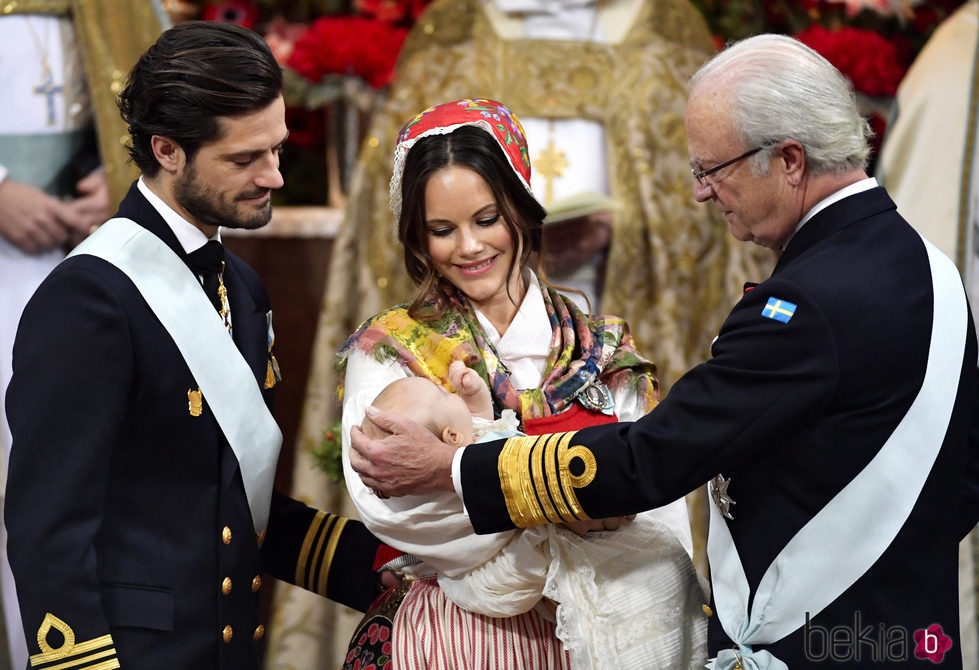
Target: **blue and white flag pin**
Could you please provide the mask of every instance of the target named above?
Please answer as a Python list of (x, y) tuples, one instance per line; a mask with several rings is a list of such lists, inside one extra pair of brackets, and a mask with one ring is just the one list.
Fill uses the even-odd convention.
[(786, 323), (790, 320), (796, 311), (797, 305), (793, 303), (780, 299), (771, 296), (762, 311), (762, 316)]

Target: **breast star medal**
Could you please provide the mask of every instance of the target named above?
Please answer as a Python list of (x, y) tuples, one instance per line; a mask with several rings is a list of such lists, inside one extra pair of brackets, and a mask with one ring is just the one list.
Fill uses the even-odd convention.
[(730, 510), (730, 506), (737, 503), (728, 493), (728, 489), (731, 479), (725, 479), (722, 474), (718, 474), (710, 482), (711, 495), (714, 502), (718, 509), (726, 519), (733, 520)]

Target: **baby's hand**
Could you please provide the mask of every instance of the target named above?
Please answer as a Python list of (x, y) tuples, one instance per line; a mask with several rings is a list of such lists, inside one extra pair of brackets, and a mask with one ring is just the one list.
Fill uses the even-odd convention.
[(485, 384), (476, 372), (465, 365), (462, 361), (456, 360), (451, 363), (449, 369), (449, 379), (452, 389), (463, 396), (475, 395), (483, 388), (485, 388)]
[(473, 415), (490, 420), (494, 418), (492, 408), (492, 400), (487, 386), (477, 372), (467, 367), (462, 361), (456, 360), (450, 364), (448, 375), (451, 388), (460, 395)]

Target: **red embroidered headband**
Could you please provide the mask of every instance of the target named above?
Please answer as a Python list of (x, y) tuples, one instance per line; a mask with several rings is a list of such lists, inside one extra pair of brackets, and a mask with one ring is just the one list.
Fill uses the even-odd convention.
[(495, 138), (514, 171), (527, 190), (532, 194), (530, 186), (531, 167), (524, 130), (516, 116), (506, 107), (500, 103), (489, 99), (463, 99), (432, 107), (418, 114), (401, 129), (395, 150), (394, 170), (390, 185), (390, 204), (396, 223), (400, 216), (402, 197), (401, 187), (406, 156), (413, 145), (424, 136), (449, 134), (459, 127), (470, 125), (482, 128)]

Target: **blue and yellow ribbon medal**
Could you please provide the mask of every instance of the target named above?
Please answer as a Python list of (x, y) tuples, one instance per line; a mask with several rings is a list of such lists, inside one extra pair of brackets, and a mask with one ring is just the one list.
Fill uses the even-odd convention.
[(272, 310), (267, 311), (267, 330), (268, 356), (266, 376), (264, 386), (265, 389), (269, 389), (275, 386), (276, 383), (282, 379), (281, 372), (276, 358), (273, 352), (273, 348), (275, 339), (272, 323)]

